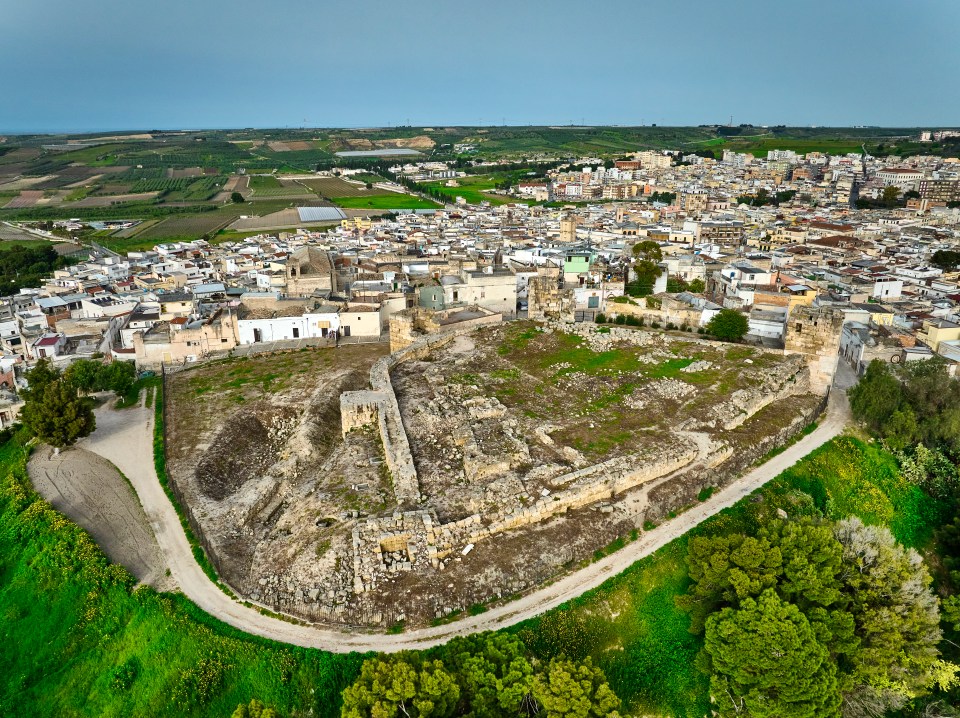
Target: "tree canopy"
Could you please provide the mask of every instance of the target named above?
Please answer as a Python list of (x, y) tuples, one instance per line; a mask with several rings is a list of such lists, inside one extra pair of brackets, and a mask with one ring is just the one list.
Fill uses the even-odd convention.
[(960, 381), (949, 376), (944, 362), (938, 358), (924, 361), (912, 362), (897, 369), (879, 360), (872, 360), (860, 382), (849, 392), (852, 414), (896, 450), (922, 443), (929, 447), (940, 448), (956, 460), (960, 455)]
[(657, 242), (650, 240), (644, 240), (634, 245), (632, 252), (634, 259), (633, 269), (636, 279), (628, 288), (633, 296), (645, 296), (652, 293), (657, 279), (664, 271), (659, 265), (663, 258), (661, 247)]
[(938, 250), (931, 256), (931, 264), (946, 271), (951, 271), (956, 269), (960, 264), (960, 251), (950, 250)]
[(691, 631), (706, 634), (699, 666), (711, 676), (711, 694), (722, 716), (838, 716), (842, 701), (844, 718), (864, 718), (896, 708), (933, 685), (944, 668), (937, 649), (940, 638), (938, 602), (930, 588), (932, 580), (919, 555), (898, 545), (888, 529), (866, 525), (854, 517), (833, 525), (802, 521), (774, 521), (751, 536), (739, 534), (692, 538), (688, 545), (689, 574), (692, 581), (687, 594), (677, 598), (677, 605), (691, 614)]
[(808, 621), (796, 606), (781, 600), (772, 589), (767, 589), (757, 599), (745, 598), (739, 609), (725, 608), (707, 619), (705, 649), (711, 672), (711, 693), (721, 716), (747, 715), (756, 718), (839, 718), (841, 701), (835, 665)]
[(343, 692), (342, 718), (358, 718), (371, 716), (415, 718), (450, 716), (468, 716), (472, 718), (503, 718), (523, 715), (550, 718), (591, 718), (603, 716), (617, 717), (620, 701), (608, 684), (602, 671), (588, 660), (580, 664), (560, 657), (542, 664), (529, 655), (523, 643), (516, 636), (505, 634), (483, 634), (455, 639), (445, 646), (428, 653), (406, 652), (365, 660), (359, 678)]
[(136, 369), (133, 362), (121, 361), (116, 360), (105, 364), (101, 361), (81, 359), (75, 361), (68, 366), (63, 375), (65, 380), (75, 388), (78, 392), (87, 393), (94, 391), (113, 391), (119, 396), (126, 394), (133, 387), (136, 380)]
[(230, 718), (280, 718), (280, 714), (271, 706), (267, 706), (257, 699), (253, 699), (247, 704), (242, 704), (237, 707), (232, 714)]
[(51, 244), (47, 246), (28, 247), (24, 246), (15, 246), (0, 253), (0, 296), (6, 296), (17, 293), (21, 288), (41, 286), (44, 280), (55, 270), (69, 265), (72, 261), (58, 255)]
[(96, 426), (92, 401), (85, 397), (79, 397), (76, 390), (46, 359), (42, 359), (27, 375), (28, 388), (22, 392), (25, 403), (19, 414), (23, 424), (42, 441), (59, 448), (70, 446), (78, 439), (92, 433)]
[(727, 341), (739, 341), (749, 331), (749, 321), (745, 315), (735, 310), (726, 308), (721, 310), (706, 324), (706, 331), (710, 334), (719, 339)]

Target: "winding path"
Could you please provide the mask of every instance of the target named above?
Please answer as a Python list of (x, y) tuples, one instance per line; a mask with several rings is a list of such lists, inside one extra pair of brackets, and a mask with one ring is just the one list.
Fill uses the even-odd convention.
[(833, 389), (828, 408), (817, 429), (781, 453), (681, 515), (652, 530), (643, 532), (638, 540), (599, 561), (506, 604), (497, 606), (478, 616), (465, 617), (447, 625), (413, 630), (395, 635), (294, 624), (267, 616), (230, 598), (208, 579), (196, 562), (177, 515), (156, 477), (152, 455), (153, 409), (141, 407), (116, 411), (106, 407), (97, 412), (97, 431), (81, 445), (111, 461), (128, 477), (138, 494), (175, 581), (186, 596), (206, 612), (243, 631), (282, 642), (336, 652), (365, 651), (392, 652), (407, 649), (421, 649), (446, 642), (456, 636), (503, 628), (537, 615), (574, 598), (608, 580), (723, 509), (731, 506), (843, 431), (850, 414), (844, 390)]

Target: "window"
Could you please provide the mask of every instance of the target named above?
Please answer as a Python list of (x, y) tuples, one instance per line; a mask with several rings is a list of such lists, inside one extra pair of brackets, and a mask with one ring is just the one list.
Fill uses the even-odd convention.
[(796, 323), (795, 329), (797, 333), (801, 333), (802, 331), (802, 323), (798, 323), (800, 322)]
[(299, 328), (294, 327), (296, 328), (293, 328), (293, 338), (299, 338), (300, 336), (300, 332)]

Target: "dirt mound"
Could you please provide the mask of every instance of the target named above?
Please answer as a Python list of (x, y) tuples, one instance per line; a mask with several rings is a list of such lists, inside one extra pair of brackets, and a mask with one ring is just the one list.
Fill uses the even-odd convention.
[(195, 475), (201, 491), (207, 496), (219, 501), (234, 493), (249, 480), (262, 475), (274, 462), (274, 439), (268, 426), (253, 412), (241, 411), (217, 434), (210, 447), (199, 460)]
[[(41, 446), (30, 458), (28, 472), (36, 490), (56, 508), (89, 532), (110, 559), (125, 566), (136, 578), (161, 590), (173, 588), (173, 582), (165, 575), (166, 565), (144, 511), (136, 494), (114, 465), (105, 459), (83, 448), (75, 447), (55, 455), (49, 446)], [(98, 431), (100, 436), (110, 432), (112, 416), (106, 416), (107, 409), (98, 412)]]

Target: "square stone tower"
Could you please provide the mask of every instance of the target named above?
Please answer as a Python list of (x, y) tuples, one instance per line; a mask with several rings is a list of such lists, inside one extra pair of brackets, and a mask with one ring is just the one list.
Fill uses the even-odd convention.
[(810, 384), (812, 390), (824, 394), (829, 392), (837, 367), (843, 322), (843, 314), (828, 307), (819, 308), (797, 305), (788, 317), (785, 334), (785, 354), (797, 353), (804, 356), (810, 371)]

